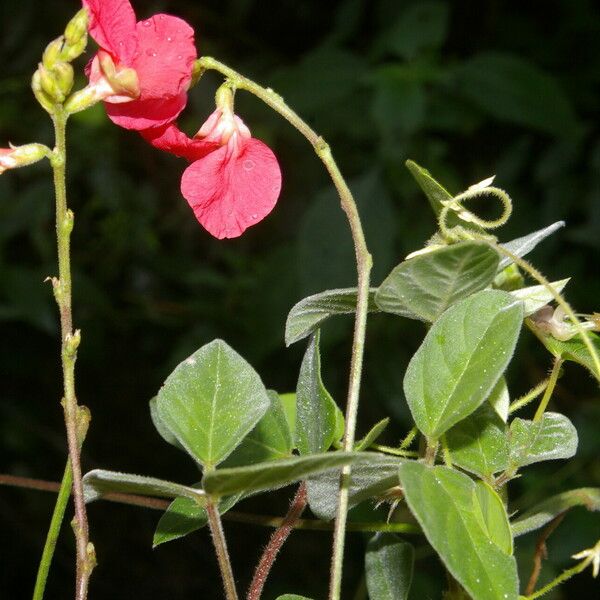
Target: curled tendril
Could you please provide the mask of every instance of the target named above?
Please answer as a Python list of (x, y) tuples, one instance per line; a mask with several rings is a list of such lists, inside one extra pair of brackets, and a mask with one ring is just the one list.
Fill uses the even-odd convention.
[[(498, 228), (507, 223), (512, 213), (512, 202), (510, 196), (502, 189), (495, 187), (480, 187), (474, 186), (445, 203), (440, 213), (438, 220), (439, 229), (445, 239), (452, 242), (471, 237), (471, 232), (466, 228), (459, 225), (452, 228), (448, 227), (447, 219), (451, 211), (463, 221), (474, 224), (484, 230), (489, 230)], [(497, 219), (493, 220), (482, 219), (472, 212), (463, 207), (463, 203), (488, 194), (499, 200), (502, 206), (502, 213)], [(491, 239), (496, 239), (492, 236), (485, 236)]]

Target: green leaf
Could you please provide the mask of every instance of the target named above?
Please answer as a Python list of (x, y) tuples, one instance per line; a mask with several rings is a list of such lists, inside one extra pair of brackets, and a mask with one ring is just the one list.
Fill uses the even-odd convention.
[(511, 359), (520, 332), (523, 311), (522, 304), (504, 291), (484, 290), (473, 295), (452, 306), (433, 324), (421, 346), (411, 360), (404, 377), (404, 391), (416, 425), (428, 438), (436, 439), (451, 427), (476, 410), (489, 395)]
[[(169, 506), (161, 517), (157, 525), (153, 539), (153, 548), (165, 543), (185, 536), (204, 527), (207, 523), (207, 517), (205, 509), (196, 502), (188, 498), (176, 498)], [(223, 514), (233, 507), (241, 497), (238, 495), (223, 498), (219, 504), (219, 513)]]
[(280, 596), (276, 599), (278, 600), (312, 600), (310, 598), (293, 594), (286, 594), (284, 595)]
[[(429, 171), (411, 160), (407, 160), (405, 164), (428, 199), (431, 207), (436, 217), (439, 216), (445, 203), (453, 199), (453, 195), (448, 192), (444, 187), (433, 178)], [(454, 227), (460, 225), (461, 227), (482, 233), (483, 229), (476, 224), (462, 220), (455, 212), (450, 212), (447, 219), (447, 223), (449, 227)]]
[[(559, 340), (550, 334), (537, 327), (535, 323), (530, 320), (528, 325), (552, 355), (565, 361), (572, 361), (586, 368), (600, 381), (600, 373), (595, 365), (589, 350), (579, 335), (576, 336), (566, 341)], [(587, 334), (598, 354), (600, 355), (600, 336), (588, 330)]]
[[(370, 463), (359, 463), (352, 466), (349, 494), (349, 509), (368, 499), (379, 496), (388, 490), (399, 485), (398, 467), (403, 463), (404, 459), (381, 455), (375, 455), (377, 459)], [(307, 481), (307, 490), (308, 502), (312, 512), (321, 519), (328, 521), (334, 518), (336, 514), (340, 475), (340, 469), (332, 469), (310, 477)]]
[(409, 259), (398, 265), (382, 283), (375, 297), (375, 301), (381, 310), (406, 316), (407, 311), (426, 321), (435, 321), (450, 306), (460, 300), (487, 287), (493, 281), (499, 262), (499, 255), (489, 245), (481, 242), (467, 241), (441, 248)]
[(365, 560), (367, 586), (370, 600), (407, 600), (412, 581), (414, 564), (414, 549), (412, 545), (403, 541), (396, 535), (379, 533), (372, 537), (367, 546)]
[[(500, 245), (514, 254), (519, 257), (523, 257), (533, 250), (539, 243), (566, 225), (564, 221), (558, 221), (546, 227), (526, 235)], [(504, 269), (513, 262), (509, 257), (502, 257), (500, 262), (499, 269)]]
[(164, 441), (177, 448), (185, 452), (185, 448), (181, 445), (177, 439), (173, 434), (166, 426), (161, 419), (157, 407), (157, 397), (153, 397), (149, 402), (151, 419), (155, 428)]
[(299, 456), (249, 466), (215, 470), (206, 472), (203, 481), (203, 488), (208, 494), (219, 496), (234, 494), (242, 492), (259, 491), (278, 488), (306, 478), (310, 475), (336, 467), (350, 464), (356, 461), (366, 461), (373, 460), (368, 453), (358, 453), (328, 452), (328, 453)]
[(474, 600), (518, 600), (518, 579), (515, 559), (503, 550), (497, 543), (498, 537), (490, 538), (489, 529), (482, 527), (481, 516), (483, 510), (477, 491), (477, 485), (465, 474), (443, 466), (429, 467), (411, 460), (400, 467), (400, 476), (408, 505), (422, 528), (428, 540), (452, 575), (466, 590)]
[(371, 429), (362, 439), (355, 443), (355, 450), (358, 451), (366, 450), (374, 443), (387, 427), (390, 421), (390, 418), (384, 418), (373, 426)]
[[(323, 322), (332, 316), (343, 314), (354, 314), (356, 310), (357, 288), (345, 288), (347, 289), (328, 290), (305, 298), (292, 307), (287, 317), (285, 333), (286, 347), (308, 336), (319, 328)], [(369, 293), (369, 312), (379, 312), (374, 300), (376, 288), (372, 288)]]
[(477, 481), (473, 490), (474, 498), (475, 515), (483, 529), (487, 532), (489, 538), (502, 550), (507, 554), (513, 554), (513, 541), (511, 529), (505, 507), (500, 497), (489, 484), (483, 481)]
[(336, 431), (338, 407), (326, 389), (321, 378), (321, 371), (319, 345), (319, 333), (318, 331), (311, 336), (300, 370), (296, 393), (297, 405), (296, 436), (296, 446), (301, 454), (314, 454), (326, 451), (334, 441)]
[(487, 401), (474, 413), (451, 428), (446, 434), (446, 439), (453, 463), (470, 472), (489, 480), (496, 473), (502, 471), (507, 468), (509, 448), (508, 444), (507, 427)]
[[(544, 285), (538, 285), (514, 290), (510, 292), (513, 296), (522, 301), (524, 305), (524, 316), (526, 317), (531, 315), (547, 304), (554, 301), (554, 297)], [(551, 282), (552, 286), (558, 294), (564, 289), (570, 278), (566, 278), (555, 282)]]
[(511, 466), (516, 468), (543, 461), (570, 458), (576, 454), (578, 443), (577, 431), (569, 419), (563, 415), (547, 411), (539, 422), (515, 418), (510, 424), (510, 454), (509, 461)]
[(296, 395), (294, 391), (293, 393), (279, 394), (280, 401), (283, 409), (292, 441), (294, 443), (296, 432), (297, 406)]
[(500, 53), (488, 52), (477, 55), (465, 62), (457, 69), (455, 82), (457, 91), (490, 115), (498, 119), (559, 136), (570, 136), (577, 132), (578, 124), (576, 116), (567, 97), (555, 79), (534, 65), (514, 55)]
[(253, 430), (246, 436), (242, 442), (225, 461), (223, 467), (241, 466), (289, 457), (293, 449), (293, 443), (288, 423), (283, 405), (277, 393), (273, 391), (268, 391), (268, 395), (271, 402), (271, 406)]
[(512, 532), (515, 537), (539, 529), (548, 523), (560, 514), (576, 506), (583, 506), (590, 511), (600, 511), (600, 488), (580, 488), (561, 493), (545, 500), (527, 511), (512, 523)]
[(505, 377), (503, 375), (498, 381), (487, 400), (494, 410), (504, 423), (506, 423), (508, 419), (510, 403), (510, 397)]
[(406, 6), (398, 19), (387, 32), (383, 33), (378, 43), (378, 49), (380, 53), (391, 53), (408, 60), (414, 58), (423, 51), (438, 48), (446, 38), (449, 11), (448, 7), (444, 2), (432, 0), (421, 0), (420, 2)]
[(249, 364), (222, 340), (215, 340), (201, 348), (178, 366), (168, 378), (158, 394), (157, 409), (161, 420), (191, 456), (207, 468), (220, 463), (236, 448), (261, 419), (271, 404), (266, 390), (259, 376)]
[(95, 469), (89, 472), (83, 477), (85, 503), (91, 502), (111, 493), (125, 493), (156, 497), (174, 498), (185, 497), (197, 502), (204, 502), (206, 496), (202, 490), (168, 481), (139, 475)]

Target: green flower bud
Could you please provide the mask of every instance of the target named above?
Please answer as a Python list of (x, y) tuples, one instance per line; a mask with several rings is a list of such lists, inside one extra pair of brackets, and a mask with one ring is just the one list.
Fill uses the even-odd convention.
[(68, 62), (58, 62), (52, 71), (57, 85), (62, 94), (66, 97), (71, 92), (74, 81), (74, 74), (73, 67)]
[(88, 12), (86, 8), (81, 8), (75, 15), (66, 26), (64, 34), (66, 45), (71, 46), (78, 44), (81, 40), (82, 37), (87, 37), (88, 17)]
[(52, 69), (58, 61), (62, 58), (61, 54), (63, 50), (64, 37), (60, 36), (48, 44), (43, 54), (42, 61), (43, 64), (46, 69)]
[(70, 62), (79, 57), (85, 50), (87, 46), (87, 35), (83, 35), (74, 45), (66, 44), (63, 50), (62, 55), (62, 59), (68, 62)]
[(36, 98), (39, 103), (48, 113), (53, 114), (55, 111), (55, 101), (50, 97), (45, 92), (42, 87), (41, 80), (41, 76), (38, 69), (34, 74), (32, 80), (32, 84), (31, 84), (33, 92)]
[(30, 165), (50, 155), (52, 151), (46, 146), (41, 144), (33, 143), (20, 146), (12, 146), (9, 148), (0, 148), (0, 174), (7, 170)]
[(55, 75), (53, 71), (46, 68), (41, 62), (39, 65), (38, 71), (40, 75), (40, 81), (42, 89), (47, 95), (50, 98), (56, 103), (63, 103), (65, 99), (65, 94), (60, 89)]
[(88, 86), (80, 90), (79, 90), (71, 95), (66, 101), (64, 105), (65, 111), (69, 114), (73, 114), (87, 109), (93, 106), (99, 102), (101, 98), (98, 97), (97, 91), (92, 87)]

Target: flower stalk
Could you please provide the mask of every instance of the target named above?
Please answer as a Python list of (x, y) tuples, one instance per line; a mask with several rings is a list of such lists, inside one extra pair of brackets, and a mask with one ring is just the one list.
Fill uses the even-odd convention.
[[(351, 354), (351, 359), (346, 411), (346, 428), (342, 446), (344, 451), (352, 451), (354, 445), (359, 401), (368, 309), (368, 299), (372, 259), (367, 246), (360, 218), (354, 198), (334, 159), (329, 146), (324, 139), (320, 136), (287, 105), (281, 96), (269, 88), (265, 88), (211, 57), (201, 57), (197, 62), (197, 71), (214, 70), (225, 76), (232, 87), (250, 92), (283, 117), (307, 139), (326, 168), (338, 193), (342, 209), (345, 213), (349, 224), (355, 250), (358, 280), (356, 316)], [(341, 585), (350, 478), (350, 466), (345, 466), (341, 474), (336, 518), (334, 528), (329, 600), (339, 600), (341, 596)]]

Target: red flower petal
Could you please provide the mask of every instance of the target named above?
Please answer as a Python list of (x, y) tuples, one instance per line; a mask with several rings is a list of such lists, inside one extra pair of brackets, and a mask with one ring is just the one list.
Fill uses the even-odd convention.
[(90, 34), (98, 44), (102, 48), (119, 58), (124, 65), (130, 66), (137, 49), (137, 38), (135, 34), (136, 20), (135, 14), (129, 0), (83, 0), (83, 5), (88, 8), (90, 17), (89, 30)]
[(139, 131), (143, 138), (155, 147), (190, 161), (195, 161), (205, 156), (220, 147), (220, 144), (209, 142), (199, 139), (194, 139), (190, 138), (178, 128), (176, 124), (171, 124), (165, 127)]
[(168, 124), (177, 118), (187, 103), (187, 92), (191, 80), (193, 63), (197, 56), (193, 29), (183, 20), (172, 16), (160, 14), (138, 23), (135, 28), (139, 46), (131, 67), (137, 71), (141, 92), (139, 99), (123, 104), (106, 104), (108, 115), (114, 123), (127, 129), (141, 130)]
[(281, 172), (276, 158), (272, 151), (262, 142), (252, 138), (245, 141), (237, 152), (229, 146), (224, 146), (191, 164), (184, 172), (181, 183), (181, 191), (193, 210), (196, 217), (206, 230), (218, 239), (239, 237), (248, 227), (256, 224), (271, 212), (279, 196), (281, 188)]

